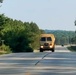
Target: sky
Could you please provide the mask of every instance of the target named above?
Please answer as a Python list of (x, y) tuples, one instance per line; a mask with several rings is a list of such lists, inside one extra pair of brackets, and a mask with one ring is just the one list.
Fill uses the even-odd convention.
[(63, 30), (72, 31), (76, 30), (76, 25), (75, 27), (74, 22), (76, 19), (76, 0), (3, 0), (5, 1), (1, 4), (0, 5), (2, 5), (0, 9), (0, 13), (2, 14), (2, 13), (6, 14), (4, 15), (10, 18), (20, 20), (24, 22), (35, 22), (38, 26), (40, 29), (56, 30)]

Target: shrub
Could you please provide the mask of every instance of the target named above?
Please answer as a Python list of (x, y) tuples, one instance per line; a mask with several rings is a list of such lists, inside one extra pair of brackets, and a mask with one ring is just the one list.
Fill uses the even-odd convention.
[(76, 46), (71, 46), (69, 47), (68, 48), (68, 49), (74, 52), (75, 50), (76, 52)]
[(11, 48), (10, 47), (3, 44), (4, 45), (0, 46), (0, 54), (6, 54), (11, 53)]
[(31, 47), (27, 47), (26, 50), (26, 52), (33, 52), (33, 49)]

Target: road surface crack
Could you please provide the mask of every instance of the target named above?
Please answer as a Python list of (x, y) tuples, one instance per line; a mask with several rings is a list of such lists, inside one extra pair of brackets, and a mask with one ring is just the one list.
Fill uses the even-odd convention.
[(35, 66), (42, 60), (48, 55), (51, 53), (48, 53), (46, 54), (39, 60), (35, 63)]

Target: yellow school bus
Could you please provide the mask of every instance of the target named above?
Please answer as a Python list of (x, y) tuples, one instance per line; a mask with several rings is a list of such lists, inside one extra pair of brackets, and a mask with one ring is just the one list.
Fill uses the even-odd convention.
[(41, 34), (40, 39), (40, 52), (42, 52), (46, 50), (49, 50), (53, 52), (55, 51), (55, 38), (54, 34)]

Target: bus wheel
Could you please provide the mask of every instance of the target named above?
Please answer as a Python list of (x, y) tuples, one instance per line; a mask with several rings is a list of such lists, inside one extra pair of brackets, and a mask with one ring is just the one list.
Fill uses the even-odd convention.
[(44, 52), (43, 51), (40, 47), (40, 52)]

